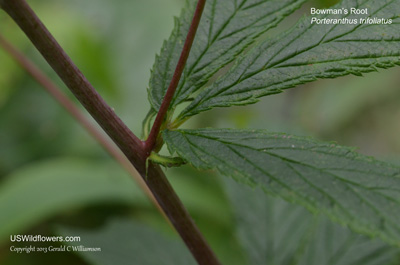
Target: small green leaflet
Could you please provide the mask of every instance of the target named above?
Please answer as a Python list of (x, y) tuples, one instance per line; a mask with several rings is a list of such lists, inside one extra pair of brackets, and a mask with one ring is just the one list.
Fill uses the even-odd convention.
[(368, 9), (368, 15), (321, 15), (320, 18), (339, 18), (346, 17), (350, 19), (364, 17), (392, 19), (393, 23), (389, 25), (348, 24), (342, 25), (311, 24), (311, 17), (305, 17), (291, 30), (277, 37), (266, 40), (256, 45), (248, 52), (239, 58), (229, 72), (201, 92), (185, 110), (180, 115), (179, 119), (184, 120), (185, 118), (215, 107), (228, 107), (234, 105), (242, 105), (256, 103), (259, 97), (280, 93), (284, 89), (290, 88), (303, 83), (314, 81), (319, 78), (333, 78), (350, 74), (358, 75), (376, 70), (378, 68), (388, 68), (400, 64), (400, 0), (383, 1), (363, 0), (345, 0), (340, 4), (332, 8), (337, 9), (355, 7)]
[[(306, 0), (208, 0), (206, 4), (198, 30), (180, 83), (175, 94), (171, 108), (184, 101), (203, 86), (220, 69), (232, 61), (261, 34), (275, 26), (284, 18), (298, 8)], [(156, 56), (156, 60), (153, 68), (149, 86), (149, 99), (154, 109), (158, 110), (170, 82), (180, 55), (191, 21), (197, 1), (193, 0), (188, 0), (179, 18), (175, 18), (175, 26), (169, 39), (164, 42), (160, 55)]]
[(236, 221), (237, 235), (248, 257), (249, 264), (280, 265), (381, 265), (399, 264), (394, 262), (399, 256), (399, 249), (388, 245), (378, 239), (373, 240), (363, 235), (358, 235), (349, 230), (331, 222), (321, 215), (313, 215), (300, 206), (288, 203), (278, 198), (265, 197), (261, 189), (254, 189), (237, 183), (226, 177), (223, 182), (232, 204), (233, 211)]
[(150, 160), (157, 164), (161, 165), (165, 167), (177, 167), (182, 165), (186, 163), (179, 157), (172, 157), (164, 156), (154, 152), (152, 152), (148, 158)]
[(236, 180), (255, 186), (260, 186), (265, 192), (305, 206), (311, 211), (324, 213), (332, 220), (348, 226), (357, 232), (372, 236), (378, 236), (389, 243), (400, 247), (400, 168), (357, 154), (353, 150), (330, 143), (319, 142), (311, 139), (258, 130), (202, 129), (197, 130), (188, 130), (164, 131), (163, 136), (171, 153), (175, 152), (186, 161), (199, 169), (217, 169), (221, 174), (232, 177)]

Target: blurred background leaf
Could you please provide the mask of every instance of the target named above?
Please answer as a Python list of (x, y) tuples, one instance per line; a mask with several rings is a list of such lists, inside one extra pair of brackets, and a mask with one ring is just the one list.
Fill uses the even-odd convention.
[(264, 193), (259, 187), (254, 189), (238, 184), (231, 179), (227, 178), (224, 181), (227, 192), (232, 202), (237, 224), (237, 235), (247, 253), (249, 264), (298, 265), (320, 265), (324, 264), (335, 265), (393, 265), (400, 255), (399, 249), (387, 245), (378, 239), (372, 240), (367, 237), (356, 234), (347, 229), (332, 223), (322, 215), (316, 217), (302, 207), (288, 203), (278, 198), (271, 197), (266, 200), (260, 200)]
[(130, 177), (116, 163), (102, 163), (72, 159), (61, 159), (36, 163), (18, 170), (6, 178), (0, 189), (0, 229), (0, 243), (9, 240), (9, 235), (23, 231), (44, 220), (61, 212), (65, 212), (94, 203), (119, 203), (131, 205), (143, 200), (143, 196)]
[(58, 229), (62, 235), (80, 235), (84, 240), (80, 242), (74, 242), (69, 244), (77, 247), (81, 246), (93, 248), (101, 248), (100, 252), (82, 252), (80, 253), (90, 264), (107, 265), (112, 265), (116, 264), (121, 265), (139, 264), (144, 265), (160, 264), (167, 265), (192, 265), (197, 264), (191, 254), (182, 241), (177, 238), (170, 238), (143, 224), (127, 219), (116, 219), (110, 221), (101, 229), (94, 231), (63, 227)]

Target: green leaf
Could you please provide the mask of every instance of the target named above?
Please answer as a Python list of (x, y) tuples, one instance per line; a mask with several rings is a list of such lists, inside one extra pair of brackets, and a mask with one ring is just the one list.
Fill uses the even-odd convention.
[(260, 189), (253, 189), (240, 185), (227, 178), (224, 183), (232, 205), (237, 225), (237, 235), (248, 255), (249, 264), (300, 265), (320, 265), (324, 264), (335, 265), (383, 265), (394, 264), (395, 259), (399, 257), (399, 249), (391, 247), (379, 240), (372, 240), (365, 236), (356, 234), (347, 229), (332, 223), (322, 216), (312, 215), (302, 207), (288, 203), (280, 199), (265, 196)]
[[(206, 4), (193, 46), (173, 102), (172, 107), (184, 101), (192, 94), (206, 84), (209, 79), (219, 70), (232, 61), (261, 34), (275, 26), (284, 18), (298, 8), (305, 0), (209, 0)], [(189, 0), (184, 8), (180, 17), (175, 19), (175, 26), (169, 39), (164, 42), (160, 55), (156, 56), (156, 60), (153, 68), (149, 86), (149, 99), (154, 109), (158, 110), (172, 77), (185, 41), (197, 1)]]
[(319, 142), (312, 139), (262, 131), (215, 129), (164, 131), (163, 136), (171, 153), (175, 152), (189, 163), (199, 169), (217, 169), (221, 174), (230, 176), (242, 182), (253, 185), (261, 186), (266, 192), (300, 204), (315, 212), (321, 212), (327, 215), (334, 221), (347, 225), (357, 232), (373, 236), (377, 236), (394, 245), (400, 246), (400, 172), (400, 168), (357, 154), (350, 149), (330, 143)]
[(181, 120), (198, 113), (216, 107), (228, 107), (234, 105), (242, 105), (256, 103), (260, 97), (278, 93), (285, 89), (321, 78), (333, 78), (350, 74), (358, 75), (374, 71), (378, 68), (388, 68), (400, 64), (400, 0), (383, 1), (361, 0), (346, 0), (333, 8), (337, 9), (354, 7), (361, 8), (368, 8), (368, 15), (324, 15), (326, 19), (338, 18), (357, 19), (364, 17), (392, 19), (393, 23), (389, 25), (377, 24), (328, 24), (311, 24), (311, 17), (305, 17), (291, 30), (286, 33), (258, 44), (246, 54), (236, 61), (235, 65), (230, 71), (199, 94), (194, 100), (180, 115)]
[(84, 251), (74, 252), (80, 255), (91, 264), (102, 265), (130, 265), (134, 264), (147, 265), (157, 265), (161, 264), (170, 265), (188, 265), (196, 263), (188, 250), (182, 242), (176, 238), (169, 238), (145, 225), (129, 220), (119, 219), (115, 219), (108, 222), (105, 226), (98, 230), (89, 230), (80, 228), (66, 227), (62, 227), (57, 230), (64, 236), (79, 235), (81, 238), (81, 242), (71, 242), (70, 244), (74, 246), (80, 246), (102, 249), (97, 252)]
[(106, 163), (95, 163), (88, 161), (82, 161), (71, 159), (62, 159), (43, 162), (21, 169), (7, 177), (0, 187), (0, 242), (6, 240), (10, 234), (21, 233), (25, 230), (50, 217), (63, 212), (92, 204), (105, 203), (121, 203), (131, 205), (139, 200), (143, 200), (143, 196), (133, 181), (121, 168), (114, 164)]

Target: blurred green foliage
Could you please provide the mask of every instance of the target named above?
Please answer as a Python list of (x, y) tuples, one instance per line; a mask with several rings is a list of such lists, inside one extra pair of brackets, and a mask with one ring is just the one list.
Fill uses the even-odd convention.
[[(38, 254), (19, 255), (8, 251), (11, 243), (6, 234), (36, 234), (53, 235), (66, 226), (78, 229), (96, 229), (115, 218), (134, 219), (155, 228), (171, 240), (178, 240), (174, 233), (125, 172), (118, 168), (109, 156), (48, 94), (18, 67), (1, 49), (0, 52), (0, 224), (10, 223), (6, 226), (1, 225), (0, 235), (6, 235), (0, 243), (0, 264), (93, 264), (72, 253), (42, 255)], [(184, 0), (112, 1), (101, 0), (77, 1), (53, 1), (37, 0), (30, 3), (39, 16), (82, 71), (94, 85), (105, 99), (136, 134), (140, 134), (141, 122), (149, 108), (146, 89), (151, 67), (164, 39), (168, 37), (173, 25), (172, 15), (178, 15)], [(394, 161), (399, 161), (400, 145), (400, 113), (399, 68), (370, 74), (363, 78), (353, 77), (319, 81), (264, 99), (256, 105), (208, 111), (189, 121), (185, 126), (196, 127), (222, 127), (257, 128), (313, 136), (324, 140), (337, 141), (342, 145), (357, 146), (362, 153)], [(188, 167), (166, 171), (178, 194), (224, 264), (244, 264), (245, 257), (235, 233), (235, 219), (222, 186), (217, 177), (211, 172), (198, 173)], [(4, 13), (0, 11), (0, 32), (34, 61), (72, 98), (71, 95), (17, 27)], [(318, 0), (310, 3), (295, 14), (289, 22), (293, 24), (300, 14), (307, 13), (310, 5), (325, 7), (338, 1)], [(59, 189), (51, 191), (54, 186)]]

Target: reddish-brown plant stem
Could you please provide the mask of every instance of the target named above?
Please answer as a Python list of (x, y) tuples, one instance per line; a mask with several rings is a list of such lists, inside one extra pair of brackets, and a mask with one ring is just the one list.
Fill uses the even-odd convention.
[(198, 0), (196, 8), (182, 51), (174, 73), (171, 81), (162, 102), (152, 127), (149, 135), (145, 142), (145, 149), (148, 156), (156, 145), (158, 136), (161, 128), (162, 123), (163, 123), (178, 85), (191, 49), (201, 17), (205, 4), (206, 0)]
[(121, 150), (140, 174), (166, 214), (188, 247), (199, 264), (206, 265), (220, 264), (218, 260), (179, 199), (166, 178), (160, 167), (150, 162), (148, 168), (146, 177), (146, 165), (147, 153), (141, 140), (134, 135), (105, 102), (70, 59), (39, 19), (24, 0), (0, 0), (0, 5), (14, 20), (25, 33), (47, 61), (77, 98)]
[(169, 221), (165, 214), (145, 183), (136, 170), (132, 165), (116, 146), (111, 142), (103, 132), (94, 126), (92, 124), (72, 101), (37, 67), (25, 56), (11, 44), (0, 34), (0, 46), (30, 75), (74, 118), (83, 128), (87, 130), (92, 137), (125, 169), (135, 180), (139, 186), (153, 203), (162, 215)]

